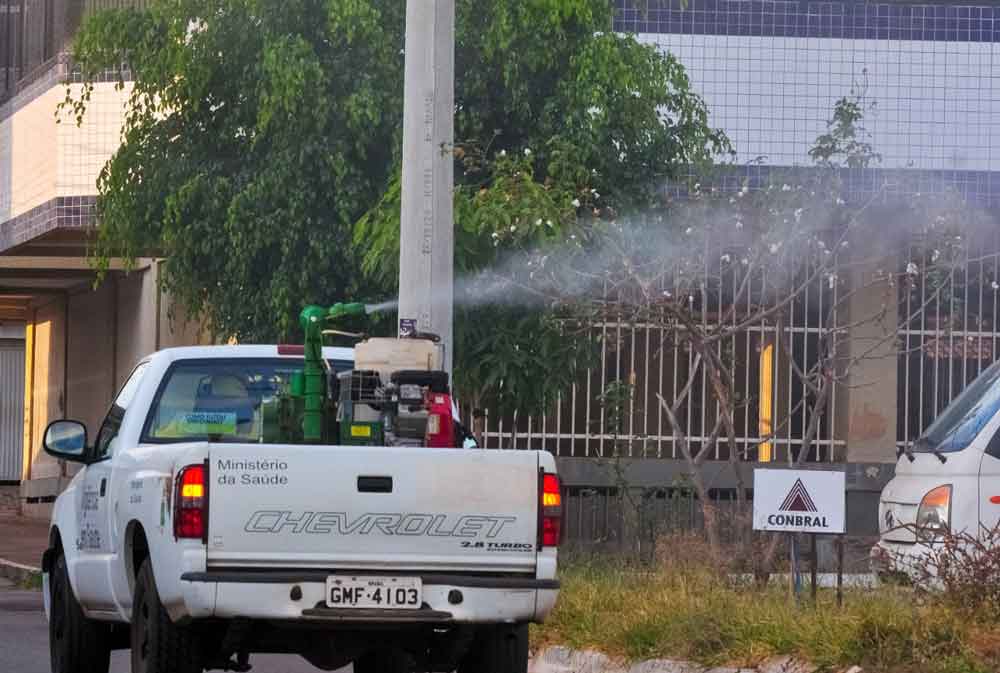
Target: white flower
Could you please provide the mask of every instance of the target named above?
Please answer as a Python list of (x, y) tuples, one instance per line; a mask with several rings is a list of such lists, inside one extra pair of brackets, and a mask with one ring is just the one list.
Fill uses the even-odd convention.
[(845, 202), (843, 198), (839, 197), (836, 200), (837, 205), (845, 205)]
[(579, 199), (575, 199), (571, 202), (574, 208), (578, 208), (582, 205)]
[(787, 184), (783, 184), (781, 189), (784, 193), (785, 192), (791, 191), (791, 187)]
[(690, 235), (693, 233), (693, 229), (692, 227), (688, 227), (685, 231), (685, 235)]
[(794, 211), (794, 216), (796, 220), (796, 221), (800, 221), (803, 212), (803, 208), (799, 208)]
[(516, 232), (517, 228), (515, 225), (511, 225), (510, 228), (511, 233)]
[(499, 156), (502, 157), (506, 157), (507, 155), (507, 154), (506, 150), (502, 150), (499, 152)]
[(538, 220), (537, 218), (535, 225), (536, 227), (540, 227), (541, 226), (543, 222), (541, 218), (539, 218)]
[(731, 259), (731, 257), (729, 254), (725, 254), (720, 257), (722, 263), (730, 263)]
[(849, 244), (846, 240), (841, 243), (841, 247), (843, 248), (847, 248)]
[(742, 229), (744, 225), (744, 223), (738, 218), (737, 217), (735, 224), (736, 228), (738, 229)]
[(781, 247), (781, 243), (772, 243), (769, 248), (771, 253), (771, 254), (775, 254), (779, 251)]
[(576, 239), (576, 235), (574, 234), (570, 236), (571, 240), (575, 240)]
[(935, 249), (932, 254), (931, 259), (932, 262), (936, 262), (939, 259), (940, 255), (940, 251)]
[(914, 276), (918, 275), (919, 271), (917, 266), (915, 262), (910, 262), (907, 264), (906, 273), (909, 275)]
[(1000, 285), (997, 281), (993, 281), (991, 285), (992, 289), (996, 291), (1000, 290)]
[(750, 261), (746, 258), (742, 258), (741, 260), (741, 264), (744, 266), (748, 266), (749, 262)]
[(550, 227), (550, 229), (553, 225), (553, 223), (551, 219), (547, 219), (546, 222), (546, 226)]
[(729, 199), (729, 203), (731, 204), (735, 204), (736, 200), (734, 197), (732, 197)]
[(670, 291), (664, 290), (663, 292), (663, 296), (667, 298), (671, 298), (672, 297), (672, 293)]
[(499, 234), (497, 232), (493, 232), (492, 234), (492, 238), (494, 239), (498, 239), (499, 238)]
[(600, 198), (600, 194), (595, 190), (597, 189), (592, 189), (591, 192), (593, 196), (595, 199), (599, 199)]
[(819, 248), (825, 250), (826, 246), (824, 242), (821, 240), (820, 239), (817, 243)]
[(695, 183), (694, 188), (693, 186), (694, 191), (699, 191), (701, 187), (700, 183)]

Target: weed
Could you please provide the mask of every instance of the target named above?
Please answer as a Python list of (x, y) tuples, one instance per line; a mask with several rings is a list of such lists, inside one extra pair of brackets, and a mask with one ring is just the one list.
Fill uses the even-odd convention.
[(858, 663), (867, 671), (899, 673), (985, 673), (1000, 670), (1000, 639), (995, 622), (973, 621), (946, 602), (926, 596), (918, 605), (912, 589), (885, 586), (874, 590), (847, 591), (844, 608), (837, 608), (833, 593), (820, 590), (817, 605), (793, 603), (781, 587), (734, 586), (713, 569), (698, 569), (690, 562), (668, 563), (663, 567), (644, 567), (590, 559), (566, 567), (562, 575), (563, 587), (557, 608), (547, 623), (532, 630), (535, 647), (559, 644), (578, 649), (594, 649), (631, 661), (658, 658), (690, 659), (708, 665), (753, 665), (770, 656), (789, 655), (810, 661), (822, 670), (839, 670)]

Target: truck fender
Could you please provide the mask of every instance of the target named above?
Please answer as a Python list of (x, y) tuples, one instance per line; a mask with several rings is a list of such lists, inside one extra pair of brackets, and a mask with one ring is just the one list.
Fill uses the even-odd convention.
[[(58, 496), (54, 505), (50, 528), (50, 546), (43, 555), (43, 585), (60, 548), (65, 558), (70, 585), (75, 595), (79, 596), (77, 577), (77, 570), (80, 553), (76, 543), (79, 536), (79, 523), (75, 515), (74, 503), (83, 474), (82, 469), (74, 478), (64, 492)], [(81, 602), (81, 607), (86, 611), (88, 606)], [(46, 601), (49, 594), (45, 591)]]

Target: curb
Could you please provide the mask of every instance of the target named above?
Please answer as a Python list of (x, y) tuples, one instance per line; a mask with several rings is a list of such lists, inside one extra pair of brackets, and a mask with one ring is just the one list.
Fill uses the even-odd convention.
[[(815, 673), (816, 667), (789, 657), (774, 657), (754, 667), (718, 667), (712, 668), (685, 661), (669, 660), (651, 660), (628, 666), (599, 652), (588, 650), (578, 651), (559, 646), (547, 648), (535, 653), (529, 665), (529, 673)], [(864, 673), (860, 666), (846, 668), (845, 673)]]
[(42, 569), (17, 563), (0, 558), (0, 577), (7, 579), (18, 584), (24, 584), (36, 578), (40, 578)]

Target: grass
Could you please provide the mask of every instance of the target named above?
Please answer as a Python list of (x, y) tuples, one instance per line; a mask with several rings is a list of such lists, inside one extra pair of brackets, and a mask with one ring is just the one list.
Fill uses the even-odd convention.
[(19, 587), (25, 590), (42, 590), (42, 575), (39, 573), (30, 573), (25, 579), (20, 582)]
[(962, 615), (926, 596), (920, 598), (907, 588), (893, 587), (846, 592), (843, 609), (837, 608), (833, 592), (821, 591), (817, 608), (807, 601), (795, 606), (781, 588), (762, 589), (730, 586), (718, 575), (690, 569), (669, 570), (618, 566), (605, 562), (575, 562), (562, 572), (563, 587), (556, 610), (547, 623), (532, 630), (533, 647), (562, 645), (577, 649), (593, 649), (633, 662), (656, 658), (686, 659), (709, 665), (752, 666), (771, 656), (792, 655), (817, 665), (821, 671), (836, 671), (859, 663), (866, 672), (909, 673), (991, 673), (1000, 669), (1000, 625)]

